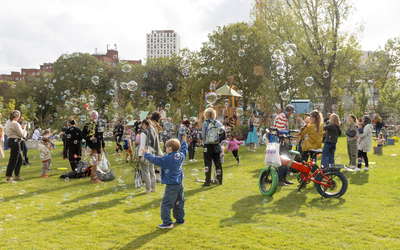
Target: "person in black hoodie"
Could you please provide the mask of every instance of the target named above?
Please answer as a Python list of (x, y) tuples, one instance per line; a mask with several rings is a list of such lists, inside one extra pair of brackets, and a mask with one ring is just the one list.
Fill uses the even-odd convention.
[(68, 154), (67, 149), (66, 142), (67, 136), (66, 138), (66, 133), (68, 129), (68, 123), (69, 122), (65, 121), (63, 122), (63, 126), (61, 130), (63, 145), (63, 149), (62, 153), (63, 155), (63, 159), (67, 159)]
[(70, 118), (69, 122), (70, 126), (69, 128), (66, 132), (66, 148), (68, 149), (69, 155), (69, 160), (71, 167), (72, 171), (76, 171), (76, 168), (78, 163), (81, 159), (82, 143), (82, 133), (81, 129), (75, 126), (76, 125), (76, 121), (72, 118)]
[(118, 153), (118, 155), (122, 155), (119, 152), (120, 149), (122, 153), (123, 152), (123, 148), (121, 144), (122, 139), (124, 131), (124, 128), (122, 124), (121, 126), (121, 121), (120, 118), (117, 122), (117, 125), (115, 126), (114, 133), (116, 140), (116, 153)]
[(86, 140), (87, 145), (91, 150), (90, 156), (91, 158), (91, 181), (94, 183), (103, 183), (97, 177), (97, 165), (101, 158), (101, 153), (105, 147), (105, 143), (103, 137), (104, 127), (100, 127), (97, 121), (98, 117), (98, 113), (95, 111), (91, 111), (89, 115), (90, 117), (90, 122), (85, 125), (82, 134), (82, 138)]
[(330, 117), (330, 121), (329, 125), (323, 127), (326, 132), (325, 141), (323, 149), (322, 157), (321, 162), (321, 166), (328, 167), (329, 167), (329, 164), (335, 164), (335, 160), (334, 157), (338, 138), (341, 134), (340, 123), (339, 117), (335, 114), (333, 113)]

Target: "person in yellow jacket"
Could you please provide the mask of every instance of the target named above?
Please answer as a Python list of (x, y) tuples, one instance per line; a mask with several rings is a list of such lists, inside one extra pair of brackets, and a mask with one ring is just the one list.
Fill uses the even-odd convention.
[(307, 162), (309, 157), (309, 153), (308, 150), (312, 149), (317, 150), (315, 149), (320, 149), (322, 147), (323, 131), (323, 121), (321, 113), (320, 113), (316, 110), (315, 110), (310, 113), (310, 123), (304, 126), (300, 129), (300, 134), (302, 141), (303, 139), (302, 150), (302, 154), (301, 159), (302, 161)]

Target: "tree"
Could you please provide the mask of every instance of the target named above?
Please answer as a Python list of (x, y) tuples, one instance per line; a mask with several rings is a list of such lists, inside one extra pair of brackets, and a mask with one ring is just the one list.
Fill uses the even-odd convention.
[(261, 19), (269, 25), (265, 33), (276, 38), (276, 44), (271, 44), (275, 54), (286, 41), (296, 45), (298, 51), (295, 54), (296, 58), (292, 66), (294, 71), (297, 71), (300, 76), (312, 76), (315, 82), (310, 92), (314, 92), (314, 95), (321, 96), (324, 104), (324, 113), (332, 112), (333, 97), (334, 91), (342, 89), (346, 83), (350, 82), (350, 73), (356, 69), (356, 64), (360, 59), (360, 53), (358, 41), (358, 33), (362, 27), (354, 32), (348, 31), (343, 28), (348, 17), (352, 12), (353, 8), (349, 2), (344, 0), (257, 0), (253, 6), (252, 15), (254, 19)]
[(357, 113), (357, 116), (361, 116), (365, 113), (364, 112), (368, 111), (368, 103), (371, 96), (369, 93), (369, 89), (367, 84), (364, 83), (360, 84), (359, 88), (359, 92), (355, 94), (355, 101), (358, 105), (359, 109), (359, 113)]
[(395, 78), (390, 78), (388, 80), (383, 88), (380, 93), (379, 100), (387, 109), (394, 118), (396, 122), (400, 121), (400, 85), (397, 79)]

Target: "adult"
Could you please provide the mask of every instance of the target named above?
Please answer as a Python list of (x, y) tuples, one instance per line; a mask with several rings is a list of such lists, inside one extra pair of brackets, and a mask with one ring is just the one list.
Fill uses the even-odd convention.
[(232, 123), (229, 121), (229, 116), (224, 116), (224, 118), (222, 124), (226, 127), (233, 127)]
[(2, 116), (0, 112), (0, 158), (5, 158), (4, 151), (4, 128), (2, 124), (1, 125), (1, 120)]
[(114, 133), (116, 141), (116, 152), (118, 155), (122, 155), (119, 152), (120, 149), (122, 153), (123, 152), (123, 148), (121, 144), (122, 139), (124, 132), (124, 128), (122, 124), (121, 123), (121, 119), (118, 119), (117, 124), (114, 129)]
[(196, 144), (197, 143), (199, 131), (197, 127), (198, 123), (197, 122), (193, 122), (195, 123), (191, 124), (189, 136), (189, 162), (193, 162), (198, 161), (194, 159), (195, 154)]
[(249, 148), (249, 152), (250, 151), (254, 152), (255, 150), (254, 149), (255, 143), (258, 143), (258, 139), (257, 130), (256, 128), (257, 124), (255, 124), (255, 116), (253, 115), (252, 114), (248, 122), (249, 128), (249, 130), (246, 141), (247, 144), (250, 144)]
[(5, 126), (3, 127), (4, 131), (4, 150), (9, 150), (7, 143), (8, 145), (8, 140), (7, 136), (5, 132), (6, 131), (6, 127), (7, 123), (3, 125)]
[(174, 126), (172, 122), (171, 123), (171, 118), (167, 118), (167, 119), (163, 126), (163, 143), (164, 147), (163, 152), (166, 153), (166, 147), (165, 145), (167, 141), (171, 138), (171, 132), (174, 131)]
[(97, 121), (98, 115), (97, 111), (91, 111), (89, 114), (90, 120), (84, 127), (82, 134), (82, 138), (86, 140), (86, 145), (91, 149), (90, 156), (94, 163), (91, 165), (91, 179), (92, 183), (102, 183), (97, 176), (97, 165), (101, 158), (101, 153), (103, 149), (104, 152), (105, 144), (102, 130), (99, 129), (99, 125)]
[(138, 146), (139, 146), (138, 153), (138, 161), (140, 161), (141, 166), (142, 178), (146, 185), (146, 189), (144, 193), (156, 192), (156, 178), (154, 168), (154, 164), (144, 159), (143, 148), (147, 148), (148, 152), (156, 156), (161, 156), (162, 154), (161, 150), (159, 146), (158, 134), (155, 124), (150, 124), (152, 123), (149, 119), (145, 119), (142, 123), (142, 132), (140, 136), (140, 140)]
[(33, 140), (39, 140), (40, 134), (40, 127), (37, 125), (36, 125), (33, 132), (32, 137)]
[[(289, 104), (285, 107), (285, 111), (284, 111), (278, 115), (277, 116), (274, 121), (274, 128), (276, 128), (280, 131), (287, 131), (288, 125), (288, 119), (292, 114), (294, 111), (294, 106)], [(294, 183), (292, 182), (291, 182), (286, 179), (287, 173), (287, 167), (283, 165), (281, 165), (278, 170), (278, 178), (279, 182), (278, 183), (279, 186), (286, 186)]]
[(360, 139), (358, 146), (358, 157), (359, 159), (357, 167), (354, 171), (361, 171), (361, 159), (364, 159), (365, 166), (362, 170), (368, 171), (369, 169), (369, 165), (367, 153), (371, 152), (372, 140), (372, 136), (373, 126), (371, 120), (369, 116), (364, 116), (363, 119), (364, 127), (364, 131), (358, 135)]
[(315, 110), (310, 113), (310, 124), (306, 125), (300, 129), (300, 136), (303, 141), (302, 150), (301, 160), (305, 162), (307, 162), (309, 157), (309, 153), (308, 150), (313, 149), (313, 150), (320, 149), (322, 145), (323, 131), (323, 122), (321, 113), (320, 113), (316, 110)]
[[(16, 183), (15, 180), (24, 180), (20, 176), (20, 171), (23, 160), (21, 154), (21, 139), (26, 137), (27, 133), (25, 129), (25, 125), (21, 125), (17, 122), (20, 116), (20, 112), (17, 110), (13, 110), (10, 112), (9, 119), (6, 123), (6, 134), (8, 139), (7, 143), (10, 150), (11, 148), (9, 161), (6, 172), (6, 183)], [(13, 171), (15, 175), (13, 179), (12, 178)]]
[(372, 121), (374, 123), (375, 129), (375, 135), (377, 138), (382, 128), (383, 123), (382, 118), (378, 115), (380, 114), (377, 114)]
[(76, 121), (72, 118), (70, 118), (69, 122), (70, 126), (68, 130), (66, 132), (66, 146), (68, 150), (69, 154), (68, 157), (72, 171), (76, 171), (77, 165), (81, 159), (82, 145), (82, 132), (80, 128), (76, 127)]
[(204, 144), (204, 148), (203, 152), (205, 168), (205, 183), (201, 186), (210, 186), (211, 179), (212, 165), (213, 161), (216, 169), (217, 175), (218, 180), (220, 185), (222, 185), (223, 177), (223, 173), (220, 154), (223, 150), (219, 144), (211, 144), (206, 138), (207, 132), (211, 130), (208, 129), (210, 123), (214, 124), (217, 127), (221, 127), (223, 126), (219, 121), (215, 120), (217, 116), (215, 110), (211, 108), (207, 108), (204, 112), (204, 116), (205, 120), (202, 125), (202, 137)]
[(336, 149), (336, 145), (338, 140), (338, 136), (342, 135), (341, 134), (340, 121), (338, 115), (334, 113), (330, 115), (329, 120), (329, 124), (325, 126), (324, 127), (324, 131), (326, 131), (325, 142), (323, 147), (323, 151), (321, 161), (321, 166), (329, 167), (329, 164), (335, 164), (335, 160), (334, 157)]
[(363, 117), (368, 115), (368, 114), (366, 111), (361, 118), (360, 117), (359, 122), (363, 122)]
[(347, 131), (346, 130), (347, 148), (350, 165), (349, 167), (353, 169), (356, 167), (357, 157), (357, 119), (355, 115), (351, 115), (348, 117), (349, 123), (349, 127)]
[(162, 127), (160, 126), (161, 114), (161, 113), (156, 111), (151, 114), (150, 119), (152, 123), (151, 125), (155, 128), (158, 133), (159, 137), (162, 131)]
[(67, 137), (68, 123), (67, 121), (63, 121), (63, 125), (61, 130), (63, 145), (63, 149), (62, 153), (63, 155), (63, 159), (67, 159), (68, 154), (68, 150), (66, 144)]
[[(27, 155), (28, 151), (28, 149), (26, 145), (25, 140), (27, 140), (26, 138), (22, 138), (21, 141), (21, 149), (23, 153), (23, 165), (28, 165), (26, 164), (30, 165), (32, 163), (30, 163)], [(19, 120), (18, 118), (18, 123), (21, 125), (25, 125), (24, 118), (25, 117), (20, 116)]]
[(140, 116), (137, 117), (137, 122), (136, 120), (133, 126), (135, 131), (135, 136), (138, 132), (138, 130), (141, 126), (141, 122), (142, 123), (140, 119)]

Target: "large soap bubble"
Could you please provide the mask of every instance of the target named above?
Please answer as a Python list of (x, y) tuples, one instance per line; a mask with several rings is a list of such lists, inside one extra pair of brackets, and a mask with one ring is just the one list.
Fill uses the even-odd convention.
[(213, 104), (217, 101), (217, 97), (216, 93), (212, 92), (211, 92), (206, 95), (206, 99), (207, 103)]

